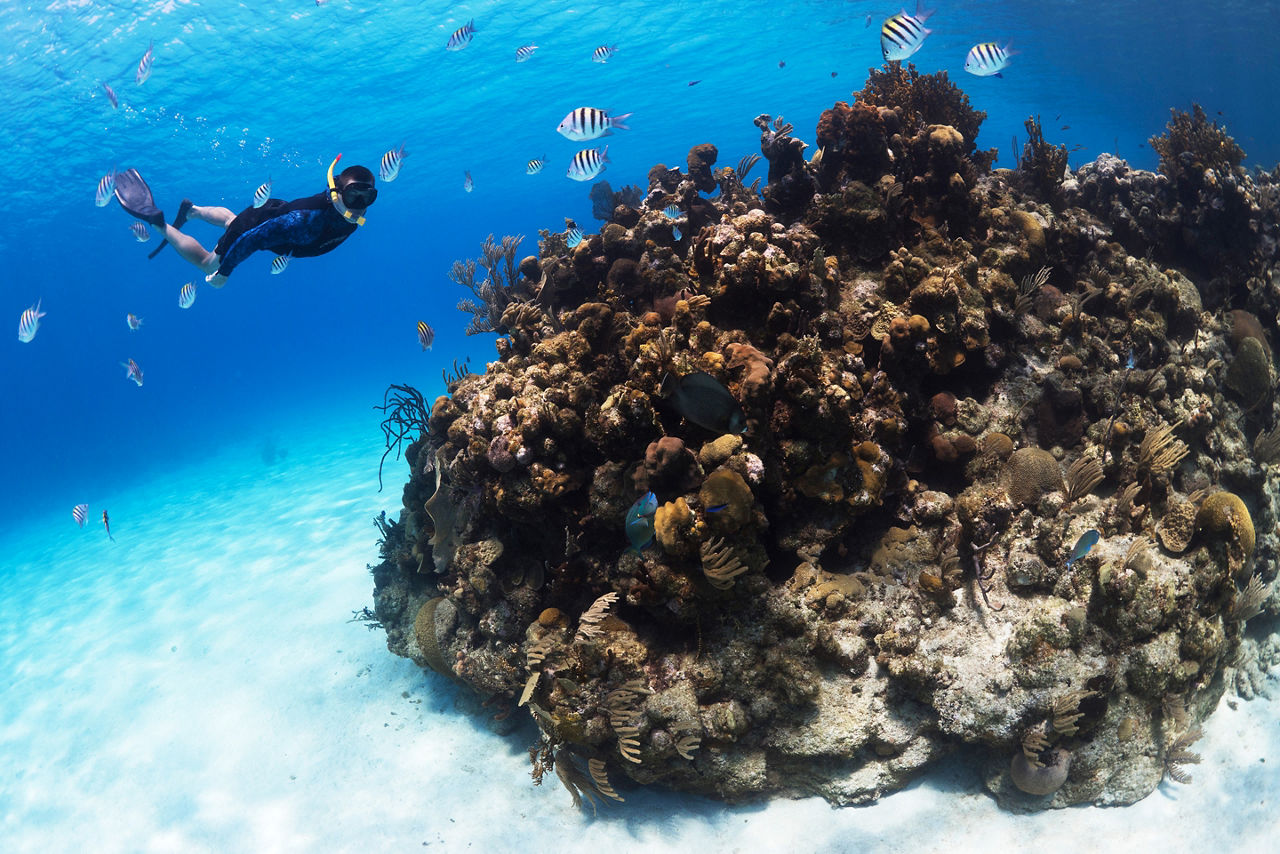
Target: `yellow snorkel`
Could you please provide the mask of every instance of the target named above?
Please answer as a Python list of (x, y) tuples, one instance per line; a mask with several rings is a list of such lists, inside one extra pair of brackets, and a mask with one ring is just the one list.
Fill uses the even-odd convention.
[[(328, 168), (327, 177), (327, 181), (331, 200), (335, 202), (341, 202), (341, 196), (336, 186), (334, 175), (334, 170), (343, 153), (339, 153), (334, 159)], [(340, 213), (346, 220), (358, 226), (364, 225), (366, 220), (364, 216), (356, 216), (347, 209), (344, 201), (341, 205)]]

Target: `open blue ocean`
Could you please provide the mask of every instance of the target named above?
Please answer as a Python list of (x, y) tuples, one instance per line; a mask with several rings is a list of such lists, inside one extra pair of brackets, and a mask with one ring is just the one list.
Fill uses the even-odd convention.
[[(370, 602), (379, 513), (398, 514), (407, 465), (388, 455), (378, 490), (383, 392), (391, 382), (413, 384), (429, 402), (446, 389), (442, 374), (467, 364), (478, 373), (496, 356), (493, 334), (469, 336), (457, 301), (471, 295), (447, 277), (454, 260), (478, 257), (485, 236), (524, 235), (518, 257), (536, 253), (538, 231), (564, 232), (566, 219), (598, 232), (586, 183), (564, 174), (579, 148), (609, 145), (603, 181), (644, 187), (653, 164), (682, 166), (692, 145), (714, 143), (722, 166), (759, 150), (758, 114), (782, 115), (810, 143), (820, 113), (860, 89), (881, 58), (880, 26), (897, 4), (810, 0), (391, 2), (352, 0), (0, 3), (0, 110), (9, 138), (0, 246), (0, 315), (9, 324), (0, 359), (0, 851), (198, 852), (699, 850), (964, 851), (1037, 843), (1038, 850), (1268, 850), (1280, 786), (1277, 706), (1267, 698), (1220, 709), (1208, 726), (1194, 786), (1160, 789), (1130, 809), (1080, 808), (1020, 817), (1001, 812), (959, 760), (873, 807), (833, 810), (819, 799), (737, 807), (654, 788), (598, 815), (572, 807), (558, 784), (531, 785), (525, 734), (491, 733), (462, 690), (387, 652), (384, 635), (349, 620)], [(1280, 2), (937, 2), (928, 42), (911, 60), (922, 73), (944, 70), (986, 116), (977, 145), (998, 150), (997, 167), (1013, 167), (1028, 116), (1040, 116), (1048, 142), (1068, 145), (1072, 169), (1107, 151), (1144, 170), (1158, 165), (1147, 139), (1196, 102), (1247, 151), (1246, 168), (1280, 164)], [(138, 242), (119, 204), (94, 205), (98, 181), (113, 170), (138, 169), (170, 221), (182, 200), (241, 211), (264, 181), (285, 201), (321, 192), (333, 157), (371, 168), (401, 143), (408, 155), (357, 231), (335, 250), (270, 273), (271, 253), (251, 255), (220, 290), (169, 247), (148, 260), (160, 237)], [(628, 130), (577, 144), (555, 132), (564, 115), (583, 104), (629, 114)], [(966, 51), (987, 40), (1017, 49), (1002, 78), (965, 74)], [(38, 303), (44, 315), (29, 343), (14, 336), (24, 310)], [(450, 34), (474, 20), (475, 35), (464, 50), (446, 51)], [(219, 229), (193, 220), (183, 230), (211, 248)], [(435, 330), (430, 351), (418, 344), (419, 320)], [(149, 47), (154, 65), (141, 85), (134, 76)], [(179, 290), (195, 281), (195, 304), (180, 308)], [(607, 63), (591, 61), (600, 45), (617, 45)], [(141, 386), (125, 376), (130, 359), (144, 372)], [(89, 505), (83, 529), (71, 517), (77, 504)], [(517, 64), (515, 50), (530, 43), (538, 50)]]

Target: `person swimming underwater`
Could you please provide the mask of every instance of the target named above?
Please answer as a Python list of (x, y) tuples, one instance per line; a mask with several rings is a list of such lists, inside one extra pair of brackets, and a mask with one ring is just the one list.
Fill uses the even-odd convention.
[[(154, 205), (150, 190), (135, 169), (117, 174), (116, 195), (122, 206), (136, 217), (153, 225), (184, 259), (206, 273), (206, 282), (221, 288), (237, 266), (253, 252), (267, 250), (282, 256), (311, 257), (327, 253), (338, 246), (364, 223), (366, 210), (377, 199), (374, 174), (364, 166), (351, 165), (335, 177), (334, 170), (341, 158), (340, 153), (330, 165), (327, 175), (328, 189), (317, 194), (288, 202), (278, 199), (269, 199), (259, 207), (250, 206), (237, 214), (224, 207), (196, 205), (184, 198), (173, 224), (165, 223), (163, 215)], [(212, 251), (207, 250), (195, 239), (180, 230), (189, 217), (221, 227), (225, 230)]]

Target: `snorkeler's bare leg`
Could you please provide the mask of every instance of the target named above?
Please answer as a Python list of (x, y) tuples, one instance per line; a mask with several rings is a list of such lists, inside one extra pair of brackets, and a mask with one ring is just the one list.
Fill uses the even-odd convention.
[(192, 205), (188, 213), (188, 218), (193, 218), (224, 228), (235, 218), (236, 214), (227, 208), (218, 206), (204, 206)]
[(214, 273), (220, 264), (220, 259), (216, 254), (207, 250), (194, 238), (182, 232), (167, 223), (164, 227), (164, 236), (174, 247), (183, 259), (194, 265), (206, 273)]

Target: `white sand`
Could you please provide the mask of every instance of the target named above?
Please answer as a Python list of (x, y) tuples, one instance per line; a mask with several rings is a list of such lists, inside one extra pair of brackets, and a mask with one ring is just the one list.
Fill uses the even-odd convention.
[(0, 641), (0, 852), (185, 852), (580, 851), (905, 851), (913, 852), (1004, 851), (1275, 851), (1280, 729), (1276, 702), (1258, 701), (1219, 708), (1196, 747), (1204, 756), (1189, 787), (1168, 783), (1138, 805), (1121, 809), (1078, 808), (1022, 817), (1004, 813), (982, 792), (975, 772), (956, 760), (874, 807), (834, 810), (817, 799), (732, 808), (708, 800), (652, 789), (621, 788), (627, 804), (576, 811), (554, 777), (535, 788), (529, 778), (528, 733), (502, 738), (459, 709), (458, 688), (387, 653), (383, 636), (347, 619), (371, 600), (376, 511), (398, 512), (403, 463), (388, 463), (387, 489), (375, 493), (380, 437), (374, 421), (332, 430), (333, 443), (317, 438), (283, 445), (289, 457), (267, 468), (254, 445), (235, 448), (112, 500), (109, 505), (117, 544), (108, 543), (98, 521), (77, 531), (69, 515), (74, 495), (41, 528), (1, 533)]

